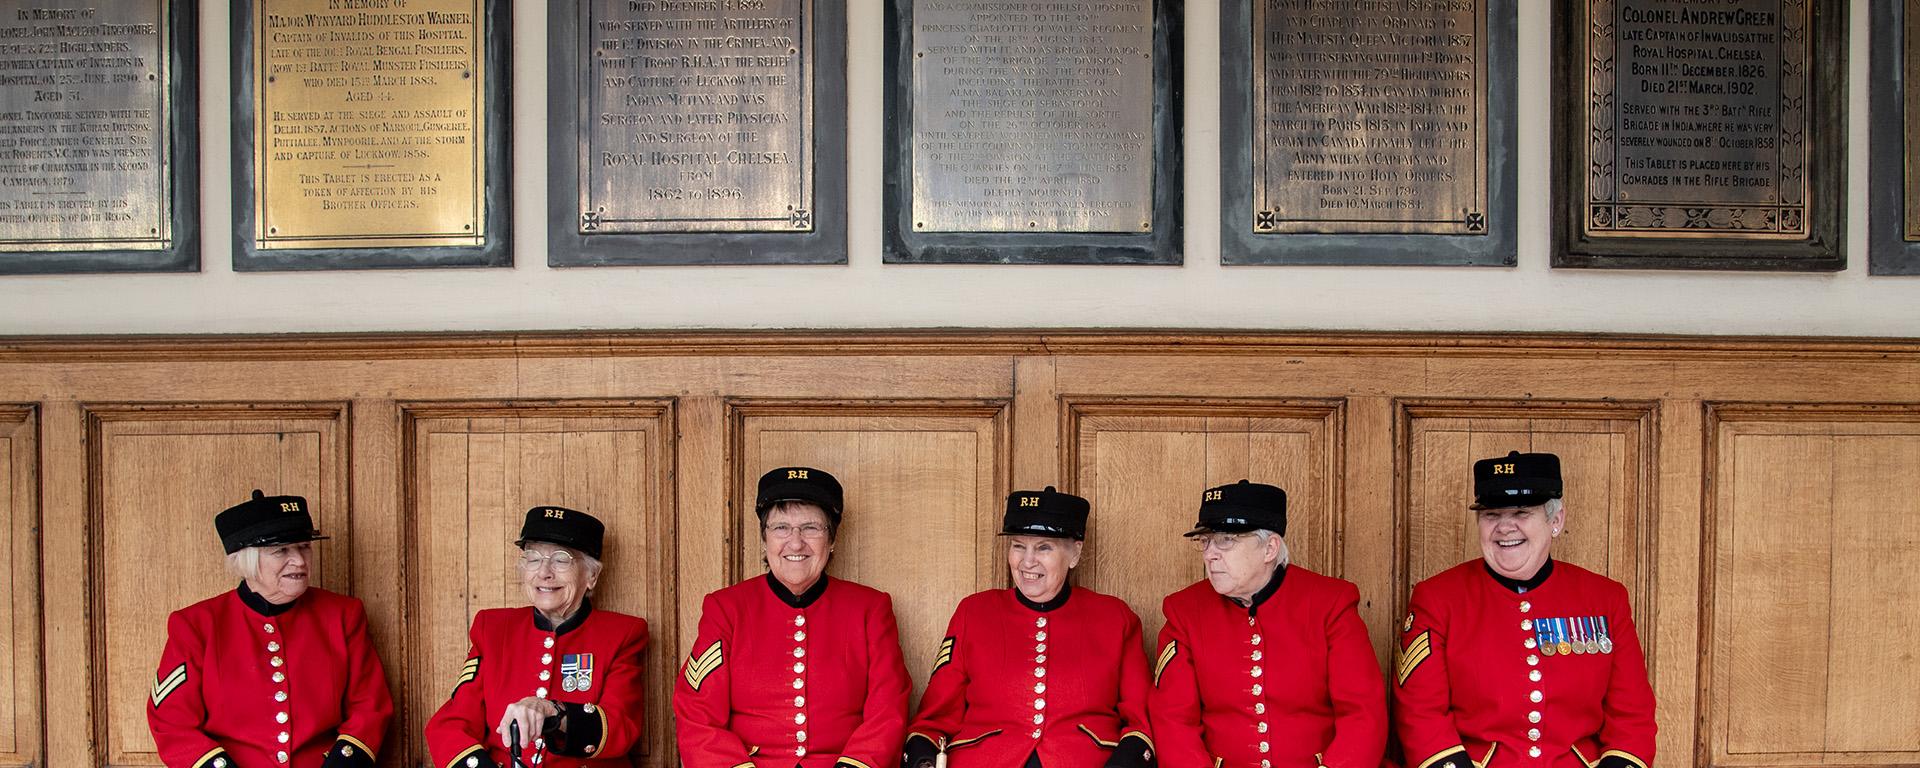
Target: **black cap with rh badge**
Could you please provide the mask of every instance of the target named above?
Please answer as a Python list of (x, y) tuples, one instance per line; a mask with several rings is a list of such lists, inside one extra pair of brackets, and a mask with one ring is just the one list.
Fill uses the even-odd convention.
[(1269, 530), (1284, 537), (1286, 528), (1286, 495), (1283, 489), (1272, 485), (1251, 482), (1244, 479), (1236, 483), (1207, 489), (1203, 494), (1196, 527), (1184, 536), (1193, 537), (1213, 532), (1236, 533), (1258, 530)]
[(215, 525), (226, 553), (231, 554), (250, 547), (279, 545), (326, 539), (313, 525), (306, 498), (298, 496), (267, 496), (256, 488), (249, 499), (227, 509), (216, 515)]
[(1562, 497), (1563, 490), (1559, 459), (1555, 454), (1510, 452), (1506, 456), (1479, 460), (1474, 465), (1474, 502), (1471, 509), (1491, 509), (1532, 506)]
[(1001, 535), (1084, 539), (1090, 506), (1084, 498), (1071, 494), (1059, 492), (1051, 485), (1040, 491), (1016, 491), (1008, 495)]
[(762, 475), (758, 482), (754, 512), (763, 519), (771, 506), (781, 501), (801, 501), (819, 505), (834, 522), (841, 520), (845, 497), (841, 485), (833, 475), (817, 468), (795, 466), (775, 468)]
[(601, 558), (604, 538), (604, 524), (592, 515), (572, 509), (549, 505), (534, 507), (528, 510), (517, 545), (523, 546), (530, 541), (544, 542), (571, 548), (596, 559)]

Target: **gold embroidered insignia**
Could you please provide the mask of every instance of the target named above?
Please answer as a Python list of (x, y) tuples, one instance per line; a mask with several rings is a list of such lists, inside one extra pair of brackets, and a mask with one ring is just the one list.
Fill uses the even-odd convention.
[(173, 692), (186, 682), (188, 678), (187, 666), (183, 662), (164, 677), (157, 675), (150, 697), (153, 706), (157, 708)]
[(1153, 674), (1154, 684), (1157, 688), (1162, 674), (1167, 666), (1177, 654), (1177, 641), (1169, 641), (1161, 651), (1156, 661)]
[(706, 678), (724, 663), (722, 645), (721, 641), (715, 641), (703, 651), (689, 658), (683, 673), (685, 679), (693, 690), (698, 691)]

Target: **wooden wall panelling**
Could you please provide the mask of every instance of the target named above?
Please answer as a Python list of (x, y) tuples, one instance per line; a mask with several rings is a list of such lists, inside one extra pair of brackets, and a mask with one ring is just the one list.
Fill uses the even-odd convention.
[(1658, 425), (1658, 535), (1656, 545), (1655, 599), (1649, 610), (1636, 614), (1637, 627), (1646, 643), (1662, 652), (1648, 660), (1657, 703), (1656, 720), (1659, 726), (1656, 761), (1669, 764), (1690, 764), (1700, 723), (1695, 718), (1701, 630), (1699, 607), (1702, 599), (1701, 508), (1705, 492), (1702, 486), (1705, 450), (1704, 404), (1696, 400), (1668, 400), (1660, 402)]
[(428, 717), (445, 701), (468, 651), (466, 632), (475, 613), (486, 608), (528, 605), (515, 562), (514, 542), (529, 507), (549, 504), (584, 510), (602, 520), (607, 529), (603, 571), (593, 597), (596, 606), (646, 618), (652, 638), (647, 657), (647, 734), (636, 766), (652, 768), (674, 765), (669, 701), (680, 639), (674, 591), (677, 559), (674, 508), (673, 401), (667, 400), (403, 404), (407, 510), (403, 561), (409, 590), (402, 714), (396, 725), (408, 758), (431, 764), (420, 734)]
[(41, 672), (47, 661), (41, 641), (39, 603), (45, 598), (41, 590), (38, 490), (38, 418), (34, 406), (0, 405), (0, 529), (6, 537), (6, 546), (0, 548), (0, 768), (43, 764), (42, 743)]
[(907, 667), (915, 682), (915, 707), (953, 609), (968, 593), (1007, 584), (1005, 559), (995, 539), (1008, 482), (1008, 404), (1004, 399), (941, 401), (879, 400), (823, 401), (736, 400), (729, 403), (731, 500), (734, 581), (764, 574), (763, 550), (752, 508), (758, 476), (775, 467), (801, 465), (826, 469), (842, 482), (847, 509), (828, 573), (891, 593)]
[(167, 613), (233, 588), (238, 581), (227, 573), (213, 520), (217, 512), (248, 497), (252, 490), (307, 497), (316, 526), (333, 538), (318, 543), (310, 570), (314, 585), (351, 594), (348, 558), (352, 539), (346, 475), (348, 435), (347, 406), (339, 403), (197, 403), (189, 404), (98, 404), (86, 406), (89, 494), (87, 519), (93, 667), (91, 686), (83, 689), (96, 697), (94, 731), (107, 765), (160, 766), (148, 728), (142, 691), (150, 690), (164, 641)]
[(1182, 537), (1196, 520), (1200, 496), (1206, 488), (1245, 479), (1281, 486), (1288, 493), (1288, 544), (1292, 561), (1312, 570), (1337, 577), (1344, 573), (1340, 543), (1344, 523), (1344, 401), (1308, 400), (1101, 398), (1068, 396), (1062, 408), (1063, 477), (1072, 478), (1067, 488), (1092, 502), (1088, 543), (1075, 583), (1124, 598), (1142, 619), (1150, 645), (1164, 620), (1159, 609), (1162, 598), (1204, 577), (1198, 555)]
[(1703, 523), (1702, 652), (1699, 712), (1705, 727), (1696, 761), (1702, 766), (1882, 766), (1920, 763), (1920, 632), (1920, 485), (1920, 406), (1911, 403), (1891, 406), (1714, 404), (1708, 410), (1708, 466), (1712, 480)]

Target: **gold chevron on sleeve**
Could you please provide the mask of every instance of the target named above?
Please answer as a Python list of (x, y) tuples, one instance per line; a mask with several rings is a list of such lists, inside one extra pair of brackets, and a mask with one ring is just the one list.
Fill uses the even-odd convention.
[(188, 678), (187, 666), (183, 662), (164, 677), (157, 675), (152, 689), (150, 698), (153, 706), (158, 707), (173, 692), (186, 682)]
[(722, 646), (722, 642), (717, 640), (698, 654), (689, 658), (683, 673), (685, 679), (693, 690), (698, 691), (706, 678), (724, 663)]
[(1398, 662), (1397, 684), (1403, 687), (1413, 671), (1431, 655), (1430, 632), (1424, 632), (1419, 635), (1402, 650)]
[(951, 662), (955, 644), (955, 638), (950, 636), (943, 639), (934, 664), (932, 668), (932, 672), (936, 672), (942, 667)]
[(1177, 641), (1169, 641), (1161, 651), (1156, 661), (1153, 673), (1153, 681), (1156, 688), (1167, 665), (1174, 659), (1178, 652)]

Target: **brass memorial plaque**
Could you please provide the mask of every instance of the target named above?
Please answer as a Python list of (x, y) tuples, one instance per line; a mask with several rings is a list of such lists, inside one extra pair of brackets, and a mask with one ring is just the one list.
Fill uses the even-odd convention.
[(912, 131), (912, 219), (915, 232), (1151, 232), (1153, 216), (1154, 10), (1152, 0), (1061, 1), (943, 0), (913, 4)]
[(581, 102), (580, 233), (812, 231), (814, 207), (813, 0), (767, 0), (727, 4), (594, 0), (581, 27), (580, 51), (593, 53), (579, 65)]
[(1808, 238), (1811, 80), (1809, 3), (1777, 0), (1588, 0), (1586, 91), (1586, 234), (1595, 237), (1639, 238), (1708, 237), (1723, 239), (1787, 240)]
[(484, 0), (355, 0), (254, 0), (255, 240), (259, 249), (483, 245), (485, 226), (485, 56)]
[(1902, 196), (1903, 226), (1903, 240), (1910, 242), (1920, 242), (1920, 42), (1920, 0), (1904, 0), (1904, 6), (1900, 56), (1902, 96), (1902, 154), (1904, 162), (1904, 192)]
[(168, 14), (165, 1), (119, 2), (60, 0), (0, 0), (0, 251), (165, 250), (173, 244), (169, 128)]
[(1252, 38), (1252, 223), (1254, 233), (1366, 234), (1371, 233), (1484, 235), (1488, 228), (1487, 0), (1254, 0)]

